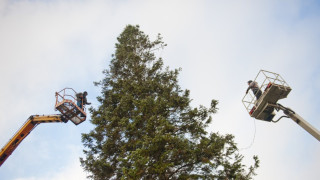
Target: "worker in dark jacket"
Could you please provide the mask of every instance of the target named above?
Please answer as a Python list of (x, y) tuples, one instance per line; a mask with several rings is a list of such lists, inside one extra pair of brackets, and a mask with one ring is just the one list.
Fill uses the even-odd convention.
[(250, 80), (248, 82), (248, 86), (249, 86), (246, 91), (246, 95), (248, 92), (250, 88), (255, 96), (256, 96), (257, 100), (259, 99), (262, 94), (262, 91), (260, 90), (257, 82)]
[(83, 105), (89, 105), (92, 103), (87, 102), (87, 97), (85, 97), (89, 94), (85, 91), (82, 93), (78, 93), (76, 94), (77, 100), (77, 105), (82, 109), (83, 109)]

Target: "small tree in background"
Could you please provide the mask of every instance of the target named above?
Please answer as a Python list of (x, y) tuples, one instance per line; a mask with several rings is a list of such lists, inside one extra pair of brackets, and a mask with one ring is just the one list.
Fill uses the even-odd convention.
[(141, 31), (138, 26), (128, 25), (117, 39), (116, 50), (109, 68), (104, 71), (105, 77), (102, 81), (95, 84), (102, 87), (102, 95), (97, 98), (101, 105), (96, 109), (90, 109), (92, 116), (91, 122), (95, 127), (90, 133), (82, 135), (82, 141), (85, 147), (85, 158), (79, 158), (85, 171), (89, 172), (89, 177), (96, 180), (109, 179), (225, 179), (252, 179), (255, 170), (258, 166), (259, 160), (254, 156), (255, 163), (247, 171), (242, 162), (243, 156), (239, 154), (232, 135), (220, 135), (216, 133), (208, 134), (205, 129), (211, 121), (211, 115), (217, 111), (218, 101), (212, 100), (210, 109), (203, 106), (196, 108), (190, 107), (189, 90), (182, 90), (178, 84), (178, 70), (163, 69), (163, 60), (155, 56), (153, 52), (165, 46), (159, 33), (155, 41), (150, 41), (148, 36)]

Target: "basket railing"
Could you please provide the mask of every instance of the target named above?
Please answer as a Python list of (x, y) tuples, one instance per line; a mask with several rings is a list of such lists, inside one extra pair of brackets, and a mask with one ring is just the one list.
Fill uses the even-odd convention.
[[(259, 88), (262, 92), (263, 93), (270, 83), (274, 85), (279, 85), (283, 87), (289, 87), (289, 86), (285, 81), (279, 74), (264, 70), (260, 70), (256, 77), (255, 77), (254, 81), (258, 83), (259, 87)], [(244, 105), (247, 111), (250, 112), (257, 102), (257, 101), (253, 93), (250, 91), (247, 95), (246, 93), (242, 99), (242, 102)]]

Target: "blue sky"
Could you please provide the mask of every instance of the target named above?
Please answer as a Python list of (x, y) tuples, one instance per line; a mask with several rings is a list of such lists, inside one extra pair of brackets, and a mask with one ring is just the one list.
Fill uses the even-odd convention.
[[(276, 124), (253, 120), (247, 113), (241, 101), (247, 87), (246, 81), (254, 78), (261, 68), (280, 74), (293, 89), (287, 98), (279, 102), (293, 109), (315, 127), (320, 130), (319, 112), (320, 102), (319, 94), (320, 88), (320, 19), (319, 2), (298, 0), (290, 1), (263, 0), (259, 1), (197, 1), (193, 0), (161, 1), (150, 0), (126, 1), (78, 1), (74, 0), (62, 1), (19, 0), (11, 1), (1, 0), (0, 5), (0, 80), (1, 84), (0, 95), (0, 147), (7, 142), (31, 114), (55, 114), (54, 107), (55, 100), (54, 93), (66, 87), (71, 87), (79, 91), (87, 90), (93, 107), (98, 107), (96, 97), (100, 95), (100, 88), (94, 86), (93, 82), (103, 79), (102, 71), (108, 67), (117, 37), (127, 24), (139, 24), (142, 30), (153, 39), (160, 32), (168, 46), (159, 53), (170, 68), (182, 68), (179, 78), (181, 87), (191, 90), (192, 106), (204, 105), (209, 106), (212, 98), (219, 100), (219, 112), (213, 116), (213, 122), (207, 131), (234, 134), (241, 152), (245, 157), (244, 162), (248, 165), (253, 163), (251, 157), (257, 154), (262, 162), (255, 179), (261, 180), (304, 179), (317, 179), (320, 175), (320, 143), (290, 119), (283, 119)], [(44, 180), (86, 179), (86, 174), (80, 167), (79, 157), (83, 157), (82, 151), (81, 134), (88, 132), (93, 128), (88, 120), (76, 127), (73, 123), (42, 124), (32, 131), (14, 152), (0, 169), (0, 180)]]

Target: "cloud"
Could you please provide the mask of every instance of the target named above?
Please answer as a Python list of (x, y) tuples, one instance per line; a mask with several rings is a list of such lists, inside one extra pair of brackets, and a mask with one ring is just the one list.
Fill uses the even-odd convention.
[[(89, 100), (98, 105), (94, 97), (100, 94), (100, 89), (93, 86), (92, 82), (102, 79), (102, 70), (108, 67), (110, 56), (114, 51), (115, 39), (127, 24), (139, 24), (142, 30), (152, 38), (161, 33), (168, 46), (161, 53), (166, 64), (172, 68), (183, 67), (179, 78), (181, 86), (191, 90), (192, 106), (202, 104), (208, 106), (211, 99), (219, 99), (219, 112), (213, 116), (213, 123), (208, 130), (215, 132), (234, 134), (239, 147), (244, 155), (246, 164), (252, 163), (251, 156), (258, 155), (261, 160), (261, 167), (258, 171), (257, 179), (317, 179), (319, 173), (315, 170), (319, 165), (319, 146), (316, 140), (291, 120), (285, 119), (276, 124), (256, 121), (250, 118), (241, 102), (246, 86), (246, 81), (255, 77), (261, 68), (281, 74), (293, 89), (288, 98), (282, 101), (283, 105), (289, 106), (320, 130), (317, 109), (320, 104), (317, 94), (319, 90), (319, 60), (320, 54), (318, 50), (320, 37), (319, 14), (319, 6), (316, 2), (290, 1), (281, 2), (275, 1), (232, 1), (227, 3), (218, 1), (137, 1), (133, 2), (103, 1), (0, 1), (0, 54), (1, 64), (0, 115), (0, 144), (4, 144), (31, 114), (52, 114), (55, 100), (54, 93), (67, 86), (72, 87), (79, 91), (88, 90)], [(90, 123), (86, 122), (76, 127), (72, 124), (51, 124), (37, 127), (18, 148), (7, 163), (0, 168), (1, 179), (17, 179), (22, 177), (29, 179), (84, 179), (86, 175), (82, 172), (78, 158), (81, 154), (80, 134), (91, 129)], [(59, 171), (53, 170), (42, 172), (26, 168), (21, 169), (14, 177), (15, 165), (33, 151), (43, 154), (38, 157), (33, 157), (20, 165), (27, 167), (27, 163), (45, 163), (51, 169), (62, 166)], [(59, 154), (60, 161), (70, 154), (74, 154), (63, 163), (52, 160)], [(75, 146), (77, 150), (62, 150), (65, 145)]]
[(81, 180), (85, 180), (87, 175), (83, 170), (78, 161), (71, 160), (73, 159), (77, 159), (77, 155), (79, 155), (79, 147), (70, 147), (70, 146), (67, 148), (71, 148), (72, 153), (67, 162), (66, 161), (66, 166), (60, 167), (54, 171), (48, 172), (50, 173), (45, 173), (42, 175), (38, 177), (27, 177), (17, 178), (14, 180), (67, 180), (74, 179)]

